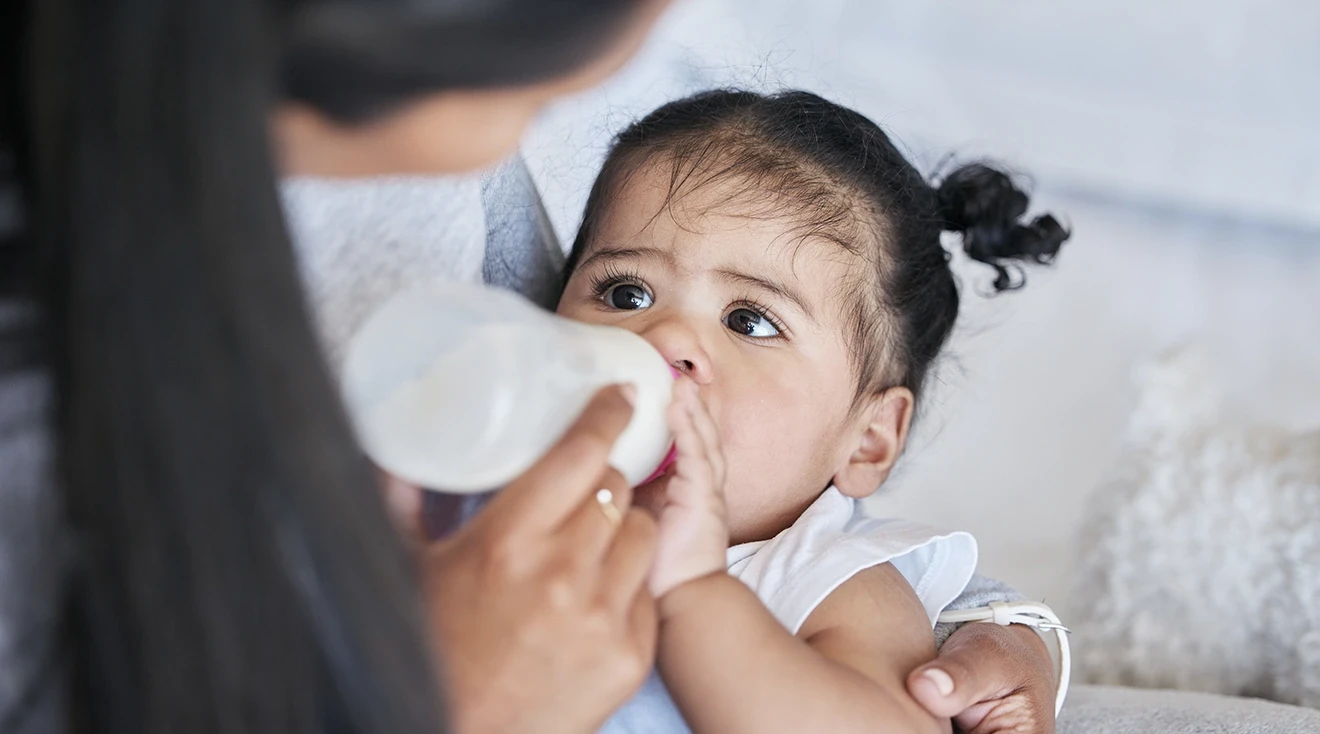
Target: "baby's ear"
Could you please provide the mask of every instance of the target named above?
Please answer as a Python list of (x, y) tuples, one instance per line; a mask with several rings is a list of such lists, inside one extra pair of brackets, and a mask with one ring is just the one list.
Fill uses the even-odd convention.
[(856, 443), (846, 465), (834, 475), (834, 485), (845, 495), (856, 498), (868, 497), (886, 480), (905, 447), (914, 410), (915, 399), (912, 392), (906, 388), (896, 387), (871, 396), (858, 413), (858, 421), (854, 434)]

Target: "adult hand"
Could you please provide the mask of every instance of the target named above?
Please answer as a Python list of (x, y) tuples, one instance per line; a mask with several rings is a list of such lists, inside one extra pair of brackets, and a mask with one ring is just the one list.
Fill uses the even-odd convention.
[[(644, 585), (654, 556), (655, 523), (646, 513), (629, 507), (630, 493), (624, 478), (606, 465), (610, 449), (632, 415), (631, 403), (620, 388), (607, 388), (596, 396), (574, 426), (545, 457), (496, 496), (472, 521), (448, 538), (424, 550), (422, 564), (431, 623), (443, 668), (453, 723), (457, 732), (593, 732), (640, 687), (653, 665), (657, 630), (655, 603)], [(602, 508), (595, 496), (601, 487), (613, 491), (615, 506)]]
[(1052, 734), (1054, 730), (1055, 671), (1048, 649), (1035, 631), (1019, 625), (1003, 626), (973, 622), (958, 629), (944, 644), (937, 659), (912, 671), (907, 680), (908, 692), (934, 716), (953, 719), (959, 730), (971, 734), (990, 734), (994, 732), (1013, 732), (1023, 734)]

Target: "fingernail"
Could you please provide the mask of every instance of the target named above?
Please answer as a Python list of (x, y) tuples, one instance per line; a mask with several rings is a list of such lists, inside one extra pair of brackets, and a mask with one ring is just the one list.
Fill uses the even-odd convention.
[(630, 405), (636, 405), (637, 389), (635, 385), (631, 383), (624, 383), (620, 385), (620, 393)]
[(933, 668), (924, 672), (922, 676), (933, 684), (939, 692), (941, 696), (946, 697), (952, 694), (954, 690), (954, 682), (950, 675), (942, 670)]

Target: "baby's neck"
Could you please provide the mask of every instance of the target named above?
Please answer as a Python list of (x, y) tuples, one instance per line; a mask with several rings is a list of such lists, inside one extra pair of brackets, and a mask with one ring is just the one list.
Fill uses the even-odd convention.
[(731, 515), (729, 523), (730, 537), (730, 547), (746, 543), (770, 540), (794, 524), (797, 520), (826, 490), (809, 496), (802, 501), (789, 506), (753, 508), (753, 512), (743, 513), (741, 517)]

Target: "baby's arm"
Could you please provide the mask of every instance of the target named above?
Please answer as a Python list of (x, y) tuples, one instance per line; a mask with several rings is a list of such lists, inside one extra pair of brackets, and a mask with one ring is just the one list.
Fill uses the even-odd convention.
[(661, 624), (658, 657), (661, 674), (690, 727), (697, 732), (824, 731), (949, 732), (951, 723), (930, 717), (905, 691), (906, 673), (935, 656), (934, 638), (927, 616), (907, 581), (888, 563), (863, 571), (838, 588), (818, 606), (795, 638), (780, 624), (742, 582), (725, 574), (711, 574), (676, 587), (660, 601)]
[(926, 613), (907, 581), (888, 563), (862, 571), (835, 590), (814, 610), (796, 637), (779, 623), (750, 589), (725, 571), (726, 531), (723, 490), (723, 459), (716, 428), (691, 382), (680, 379), (669, 417), (679, 456), (658, 512), (660, 536), (651, 581), (661, 616), (658, 656), (660, 671), (689, 725), (697, 732), (833, 731), (948, 732), (951, 725), (926, 713), (906, 691), (905, 678), (911, 670), (935, 657), (935, 641)]

